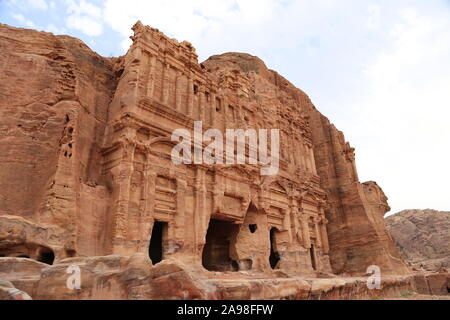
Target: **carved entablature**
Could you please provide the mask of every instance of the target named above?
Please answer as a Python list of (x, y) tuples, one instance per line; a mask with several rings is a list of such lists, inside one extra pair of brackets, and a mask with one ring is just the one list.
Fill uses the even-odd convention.
[(278, 229), (280, 231), (285, 231), (286, 229), (284, 223), (285, 216), (287, 212), (286, 208), (282, 208), (275, 206), (271, 205), (268, 210), (267, 215), (267, 216), (269, 227), (274, 227)]
[(212, 214), (218, 216), (218, 215), (234, 221), (242, 221), (244, 218), (252, 197), (251, 192), (250, 183), (252, 176), (251, 172), (238, 166), (234, 167), (224, 166), (213, 170), (214, 174), (213, 197), (213, 210)]

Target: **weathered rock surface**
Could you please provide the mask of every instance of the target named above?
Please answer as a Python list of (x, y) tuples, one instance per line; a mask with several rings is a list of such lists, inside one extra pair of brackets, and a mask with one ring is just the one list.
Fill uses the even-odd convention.
[[(341, 133), (315, 107), (306, 94), (266, 66), (260, 59), (246, 54), (230, 53), (212, 57), (199, 65), (195, 49), (188, 41), (180, 42), (138, 22), (134, 27), (133, 44), (125, 56), (111, 59), (99, 56), (77, 39), (0, 25), (0, 119), (0, 266), (21, 266), (13, 271), (2, 271), (2, 275), (37, 299), (166, 299), (249, 298), (302, 298), (320, 295), (326, 282), (320, 281), (313, 285), (304, 279), (336, 278), (332, 275), (363, 276), (370, 265), (379, 265), (384, 275), (410, 275), (384, 225), (383, 215), (389, 210), (386, 196), (375, 182), (359, 183), (354, 151)], [(175, 142), (170, 137), (175, 128), (193, 132), (194, 121), (202, 121), (204, 129), (280, 129), (279, 172), (272, 176), (261, 176), (261, 166), (248, 163), (244, 165), (175, 164), (170, 157)], [(68, 270), (71, 265), (82, 270), (82, 288), (74, 291), (67, 288)], [(349, 280), (334, 287), (348, 286)], [(206, 142), (198, 147), (205, 149)]]
[[(450, 284), (450, 274), (417, 274), (413, 276), (388, 276), (382, 277), (380, 289), (369, 289), (366, 284), (368, 278), (301, 278), (285, 276), (272, 279), (266, 275), (243, 272), (234, 273), (230, 272), (215, 274), (169, 259), (152, 266), (148, 257), (142, 254), (137, 254), (130, 257), (116, 255), (112, 256), (81, 258), (68, 258), (51, 267), (28, 259), (6, 258), (0, 266), (0, 278), (10, 281), (0, 281), (0, 299), (25, 299), (46, 300), (51, 299), (74, 300), (82, 299), (87, 300), (131, 299), (136, 300), (150, 299), (154, 300), (171, 299), (181, 300), (204, 299), (212, 300), (297, 299), (324, 300), (355, 299), (377, 299), (385, 297), (401, 297), (415, 292), (428, 295), (446, 295)], [(74, 267), (79, 268), (79, 288), (75, 287), (68, 275), (73, 275)], [(4, 266), (13, 266), (8, 271)]]
[(0, 280), (0, 300), (32, 300), (32, 299), (27, 293), (17, 289), (14, 286), (11, 282), (4, 280)]
[(432, 271), (437, 271), (442, 268), (450, 269), (450, 212), (442, 212), (434, 210), (406, 210), (386, 218), (386, 223), (387, 227), (395, 241), (396, 245), (405, 259), (415, 268), (419, 270), (422, 269)]

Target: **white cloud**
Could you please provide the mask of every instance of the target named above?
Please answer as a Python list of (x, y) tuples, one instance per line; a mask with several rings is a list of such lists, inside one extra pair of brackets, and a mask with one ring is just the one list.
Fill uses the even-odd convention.
[(27, 2), (29, 7), (33, 9), (43, 10), (47, 10), (48, 9), (48, 5), (46, 1), (47, 0), (28, 0)]
[(66, 24), (68, 28), (80, 30), (80, 31), (89, 36), (98, 36), (102, 34), (103, 32), (103, 28), (102, 24), (88, 16), (84, 16), (70, 15), (67, 19)]
[[(280, 6), (275, 0), (241, 1), (222, 1), (200, 0), (189, 1), (181, 0), (169, 1), (158, 0), (152, 1), (130, 0), (125, 4), (119, 0), (106, 0), (104, 6), (104, 13), (105, 21), (115, 30), (119, 32), (126, 38), (132, 34), (130, 28), (138, 19), (144, 23), (159, 29), (168, 34), (180, 40), (189, 40), (204, 53), (201, 58), (206, 58), (209, 53), (220, 51), (222, 46), (218, 46), (221, 42), (226, 45), (230, 43), (230, 37), (236, 37), (236, 43), (244, 44), (252, 39), (241, 41), (246, 35), (239, 36), (238, 29), (244, 32), (249, 29), (255, 30), (255, 28), (262, 25), (264, 21), (273, 18), (274, 11)], [(259, 39), (252, 40), (259, 41)]]
[(66, 20), (66, 26), (71, 29), (81, 30), (80, 31), (89, 36), (99, 36), (103, 33), (102, 14), (102, 9), (84, 0), (76, 2), (73, 0), (66, 0), (67, 6), (67, 13), (69, 14)]
[(358, 165), (362, 177), (366, 179), (374, 178), (381, 180), (394, 211), (407, 208), (431, 208), (443, 210), (450, 209), (447, 183), (450, 179), (450, 171), (448, 165), (450, 158), (450, 127), (448, 123), (450, 116), (450, 66), (447, 61), (450, 54), (450, 21), (446, 14), (437, 13), (433, 16), (422, 15), (418, 10), (409, 8), (401, 10), (398, 23), (391, 29), (390, 36), (392, 43), (391, 48), (382, 52), (365, 71), (368, 88), (368, 94), (359, 100), (360, 106), (354, 108), (360, 124), (352, 127), (352, 134), (358, 137)]
[(368, 17), (366, 26), (370, 29), (373, 30), (377, 30), (380, 28), (381, 18), (381, 11), (380, 7), (375, 5), (371, 5), (368, 9)]
[(130, 38), (126, 38), (122, 40), (121, 45), (122, 50), (125, 52), (129, 49), (132, 43), (131, 39)]
[(32, 20), (27, 19), (21, 14), (19, 14), (13, 13), (11, 16), (20, 23), (28, 27), (33, 28), (35, 27), (35, 25)]
[(51, 23), (44, 28), (44, 30), (55, 34), (65, 34), (67, 32), (66, 29), (62, 28), (62, 27), (60, 28)]

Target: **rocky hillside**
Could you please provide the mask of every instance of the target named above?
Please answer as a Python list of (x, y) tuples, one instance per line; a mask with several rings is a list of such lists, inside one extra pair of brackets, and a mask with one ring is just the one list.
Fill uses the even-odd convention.
[(441, 268), (450, 268), (450, 212), (442, 212), (434, 210), (406, 210), (386, 218), (386, 224), (396, 242), (396, 243), (405, 259), (410, 262), (412, 266), (418, 268), (422, 265), (424, 269), (431, 270), (435, 270)]

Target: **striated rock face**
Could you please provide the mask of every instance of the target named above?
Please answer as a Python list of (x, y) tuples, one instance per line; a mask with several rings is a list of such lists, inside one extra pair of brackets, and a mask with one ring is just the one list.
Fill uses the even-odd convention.
[[(1, 24), (0, 29), (0, 56), (2, 77), (0, 81), (0, 170), (0, 214), (7, 223), (16, 225), (14, 234), (4, 234), (5, 223), (0, 224), (0, 248), (4, 248), (6, 255), (13, 256), (13, 246), (50, 247), (58, 258), (74, 255), (79, 251), (91, 254), (103, 254), (96, 247), (102, 240), (100, 235), (90, 232), (107, 221), (106, 217), (95, 222), (95, 216), (99, 215), (107, 204), (96, 200), (108, 192), (106, 187), (95, 187), (92, 181), (97, 181), (100, 170), (102, 140), (108, 115), (107, 111), (117, 80), (113, 71), (113, 61), (98, 56), (79, 40), (64, 36), (57, 37), (48, 33), (12, 28)], [(17, 254), (34, 255), (38, 253), (24, 253), (19, 250)], [(22, 218), (13, 221), (18, 215)]]
[(434, 210), (405, 210), (396, 214), (386, 218), (386, 225), (395, 240), (396, 244), (404, 258), (414, 267), (418, 269), (433, 270), (438, 270), (442, 268), (450, 269), (450, 212), (442, 212)]
[[(307, 95), (265, 65), (260, 59), (246, 54), (232, 53), (212, 57), (200, 65), (192, 44), (170, 39), (156, 29), (143, 26), (139, 21), (134, 27), (133, 44), (124, 57), (110, 59), (99, 56), (77, 39), (0, 25), (0, 109), (0, 258), (7, 265), (19, 258), (53, 266), (39, 270), (27, 284), (41, 298), (70, 298), (72, 293), (65, 292), (66, 269), (72, 264), (82, 264), (86, 268), (91, 289), (78, 293), (80, 298), (134, 298), (128, 291), (130, 279), (151, 277), (156, 269), (128, 273), (129, 258), (137, 254), (147, 260), (140, 264), (163, 266), (166, 260), (190, 266), (187, 271), (174, 272), (161, 283), (167, 287), (164, 297), (184, 295), (197, 298), (228, 295), (218, 289), (224, 282), (210, 289), (196, 287), (194, 278), (199, 274), (206, 281), (228, 277), (234, 279), (253, 277), (270, 279), (297, 277), (325, 277), (333, 274), (364, 275), (369, 265), (378, 265), (384, 275), (409, 273), (384, 226), (383, 216), (389, 209), (386, 196), (376, 182), (360, 183), (357, 174), (354, 151), (341, 133), (314, 106)], [(193, 133), (194, 121), (202, 121), (203, 129), (241, 129), (246, 130), (279, 129), (280, 139), (279, 169), (275, 175), (262, 175), (260, 164), (175, 164), (171, 157), (175, 144), (170, 135), (178, 128)], [(138, 282), (145, 292), (137, 296), (155, 299), (154, 289)], [(174, 284), (185, 281), (190, 293), (180, 293)], [(292, 290), (300, 292), (304, 282), (298, 279)], [(208, 142), (204, 141), (191, 150), (206, 149)], [(20, 282), (19, 275), (9, 281)], [(249, 156), (252, 147), (244, 150)], [(91, 260), (95, 256), (108, 256)]]

